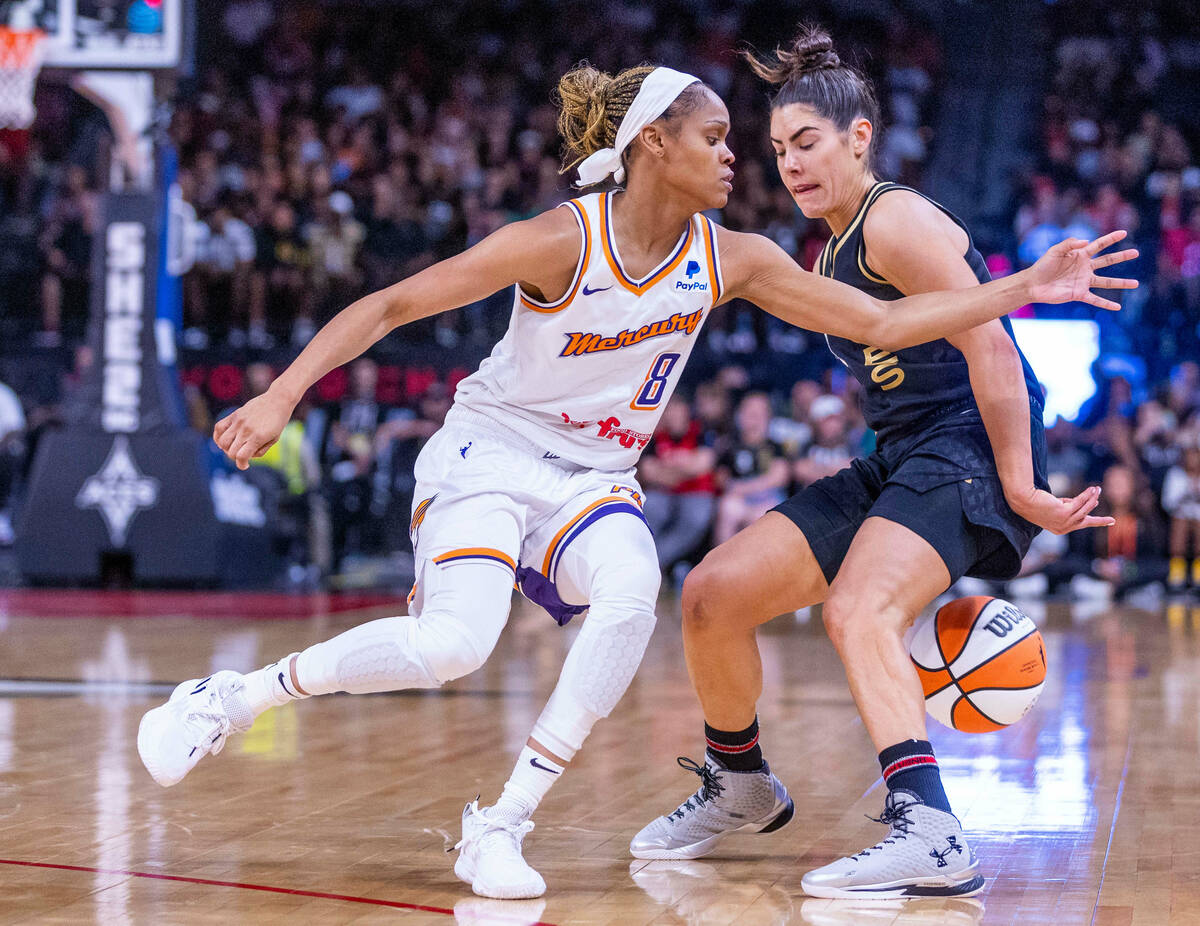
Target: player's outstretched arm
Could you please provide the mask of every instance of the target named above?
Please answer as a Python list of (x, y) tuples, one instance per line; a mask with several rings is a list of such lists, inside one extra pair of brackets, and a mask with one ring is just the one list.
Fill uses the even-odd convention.
[(791, 324), (892, 351), (956, 334), (1000, 317), (1030, 302), (1055, 303), (1079, 301), (1116, 311), (1120, 305), (1095, 294), (1090, 289), (1131, 289), (1137, 286), (1136, 280), (1098, 277), (1095, 271), (1137, 257), (1136, 249), (1098, 256), (1099, 252), (1126, 237), (1122, 230), (1091, 242), (1071, 238), (1050, 249), (1034, 266), (1011, 276), (967, 289), (920, 294), (889, 302), (877, 300), (848, 285), (802, 270), (777, 244), (761, 236), (718, 229), (722, 268), (728, 290), (723, 300), (742, 297)]
[(399, 326), (480, 300), (519, 281), (534, 291), (548, 293), (570, 279), (579, 259), (580, 232), (568, 209), (554, 209), (532, 219), (507, 225), (466, 251), (434, 265), (402, 281), (361, 298), (337, 314), (314, 337), (292, 364), (277, 378), (268, 391), (219, 421), (214, 428), (214, 441), (243, 470), (252, 458), (265, 453), (279, 436), (304, 392), (329, 371), (351, 360)]

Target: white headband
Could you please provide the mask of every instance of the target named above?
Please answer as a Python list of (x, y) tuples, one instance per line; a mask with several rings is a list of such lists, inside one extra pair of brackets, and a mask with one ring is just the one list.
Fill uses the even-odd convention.
[(579, 164), (577, 187), (585, 187), (602, 181), (611, 173), (618, 184), (626, 178), (621, 155), (641, 130), (661, 116), (685, 88), (700, 80), (695, 76), (664, 67), (657, 67), (646, 76), (618, 129), (615, 146), (596, 151)]

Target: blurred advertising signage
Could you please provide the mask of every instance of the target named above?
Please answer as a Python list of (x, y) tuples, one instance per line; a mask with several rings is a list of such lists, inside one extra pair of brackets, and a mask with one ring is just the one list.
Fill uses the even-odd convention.
[(1024, 319), (1012, 318), (1011, 322), (1017, 343), (1046, 391), (1044, 421), (1048, 427), (1059, 418), (1074, 420), (1083, 404), (1096, 393), (1097, 386), (1092, 373), (1092, 368), (1100, 353), (1100, 326), (1091, 319)]

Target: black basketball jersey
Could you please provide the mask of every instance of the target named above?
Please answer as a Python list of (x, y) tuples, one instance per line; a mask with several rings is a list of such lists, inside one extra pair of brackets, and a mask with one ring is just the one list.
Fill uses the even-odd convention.
[[(949, 408), (975, 405), (964, 355), (944, 338), (893, 352), (834, 336), (826, 336), (829, 347), (864, 387), (863, 411), (867, 424), (876, 431), (879, 442), (920, 429), (924, 420), (930, 420)], [(910, 189), (891, 182), (879, 182), (869, 191), (859, 210), (843, 233), (828, 240), (814, 269), (825, 276), (844, 282), (878, 299), (892, 301), (905, 295), (871, 269), (866, 260), (863, 230), (866, 214), (879, 197), (891, 190)], [(964, 257), (981, 284), (990, 281), (988, 270), (965, 225), (947, 209), (914, 190), (928, 200), (968, 233), (968, 246)], [(1019, 348), (1027, 390), (1040, 401), (1042, 390), (1029, 364)], [(1014, 335), (1007, 317), (1001, 321), (1010, 338)]]

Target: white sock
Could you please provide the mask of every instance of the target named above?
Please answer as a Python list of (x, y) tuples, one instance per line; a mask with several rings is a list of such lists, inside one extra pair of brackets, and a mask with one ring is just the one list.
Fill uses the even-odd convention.
[(250, 709), (255, 717), (272, 707), (308, 697), (297, 692), (291, 677), (291, 661), (295, 653), (277, 662), (242, 676), (244, 688), (243, 694)]
[(488, 812), (493, 818), (510, 823), (520, 823), (530, 818), (542, 799), (564, 770), (563, 766), (527, 745), (523, 749), (499, 800)]

